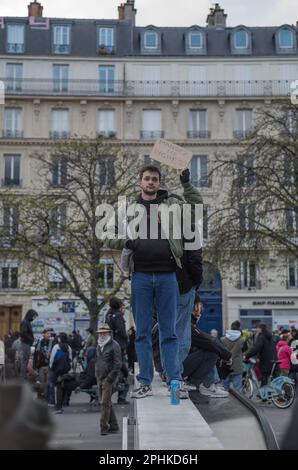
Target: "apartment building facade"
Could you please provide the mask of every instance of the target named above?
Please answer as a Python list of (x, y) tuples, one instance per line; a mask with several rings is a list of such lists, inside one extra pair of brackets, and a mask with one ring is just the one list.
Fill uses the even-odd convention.
[[(227, 27), (227, 16), (217, 3), (209, 12), (206, 26), (175, 27), (137, 26), (134, 0), (119, 5), (119, 18), (110, 20), (91, 20), (42, 17), (42, 5), (35, 1), (29, 5), (28, 17), (0, 18), (0, 77), (5, 87), (5, 104), (0, 106), (0, 192), (9, 189), (21, 194), (34, 185), (34, 151), (46, 149), (52, 141), (69, 139), (76, 135), (95, 137), (99, 134), (130, 146), (147, 162), (155, 140), (163, 137), (191, 150), (193, 157), (190, 165), (192, 182), (199, 188), (203, 196), (206, 214), (217, 206), (222, 188), (222, 180), (208, 178), (218, 152), (236, 155), (243, 145), (242, 140), (252, 129), (256, 108), (272, 106), (290, 96), (292, 82), (298, 78), (297, 26), (263, 27)], [(205, 329), (217, 328), (220, 332), (236, 319), (240, 319), (244, 327), (253, 328), (258, 321), (267, 322), (270, 327), (298, 325), (298, 260), (291, 260), (282, 267), (284, 260), (273, 259), (268, 252), (262, 269), (253, 262), (243, 262), (231, 269), (231, 277), (224, 279), (206, 262), (206, 280), (201, 290), (205, 308), (202, 324)], [(0, 260), (0, 322), (3, 333), (14, 328), (27, 308), (33, 307), (42, 312), (48, 323), (59, 324), (62, 329), (72, 329), (74, 319), (87, 323), (88, 314), (80, 302), (65, 293), (58, 302), (49, 304), (43, 295), (32, 297), (26, 287), (18, 259)], [(107, 288), (112, 287), (116, 272), (108, 255), (103, 264), (103, 274)], [(13, 227), (17, 225), (17, 216), (10, 207), (1, 207), (2, 223)], [(204, 237), (208, 246), (208, 225), (204, 226)], [(62, 170), (57, 169), (57, 179)]]

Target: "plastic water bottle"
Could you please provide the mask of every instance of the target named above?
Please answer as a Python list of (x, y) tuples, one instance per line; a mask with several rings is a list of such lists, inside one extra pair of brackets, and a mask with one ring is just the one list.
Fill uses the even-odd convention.
[(171, 404), (174, 405), (179, 405), (180, 403), (179, 391), (180, 389), (180, 382), (177, 380), (172, 380), (171, 383)]

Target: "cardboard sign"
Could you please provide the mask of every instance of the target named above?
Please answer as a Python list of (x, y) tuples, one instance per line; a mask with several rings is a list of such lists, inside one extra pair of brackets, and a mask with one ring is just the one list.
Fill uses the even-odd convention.
[(166, 165), (175, 169), (181, 170), (187, 168), (189, 163), (192, 158), (192, 154), (190, 151), (183, 148), (164, 139), (158, 139), (156, 142), (150, 155), (151, 159), (158, 161)]

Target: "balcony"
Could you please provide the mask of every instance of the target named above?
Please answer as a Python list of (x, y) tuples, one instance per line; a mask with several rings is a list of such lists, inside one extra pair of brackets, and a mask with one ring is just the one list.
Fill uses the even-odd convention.
[(187, 133), (187, 137), (193, 139), (206, 139), (210, 138), (211, 133), (209, 132), (211, 131), (203, 130), (194, 130), (192, 131), (188, 131)]
[(24, 43), (8, 43), (7, 46), (7, 52), (10, 53), (24, 53), (25, 47), (24, 48)]
[(15, 130), (5, 129), (2, 132), (2, 136), (3, 138), (16, 139), (23, 138), (24, 132), (19, 130)]
[(97, 137), (99, 138), (103, 137), (104, 138), (116, 138), (116, 131), (101, 131), (97, 132)]
[[(88, 79), (73, 80), (68, 80), (68, 85), (67, 89), (62, 89), (57, 92), (64, 96), (104, 96), (106, 95), (126, 97), (168, 97), (172, 99), (175, 97), (212, 97), (216, 98), (233, 97), (290, 97), (292, 80), (266, 80), (242, 81), (142, 81), (108, 80), (104, 81)], [(9, 90), (9, 83), (13, 83), (11, 78), (0, 78), (5, 83), (8, 96), (16, 95), (37, 96), (51, 96), (55, 94), (53, 83), (54, 79), (45, 79), (31, 78), (19, 80), (18, 87), (21, 90), (15, 89)]]
[(240, 281), (236, 284), (237, 289), (246, 290), (250, 291), (258, 289), (262, 289), (262, 286), (261, 281), (256, 281), (253, 286), (252, 284), (249, 285), (244, 285), (244, 283)]
[(69, 139), (70, 135), (70, 132), (66, 131), (50, 131), (49, 135), (50, 139), (57, 140), (61, 139), (62, 140)]
[(233, 137), (238, 140), (240, 140), (245, 139), (250, 137), (253, 132), (252, 128), (247, 130), (234, 130), (233, 133)]
[(22, 180), (21, 180), (17, 178), (13, 179), (9, 178), (5, 178), (1, 180), (1, 187), (11, 187), (22, 188)]
[(115, 48), (114, 46), (102, 45), (104, 44), (100, 45), (99, 45), (97, 49), (97, 54), (101, 56), (104, 56), (111, 55), (115, 54)]
[(164, 131), (140, 131), (140, 135), (141, 139), (148, 140), (153, 140), (161, 138), (165, 137), (164, 136)]
[(53, 53), (58, 54), (69, 54), (71, 52), (71, 48), (70, 45), (65, 45), (67, 44), (62, 45), (58, 44), (53, 44)]

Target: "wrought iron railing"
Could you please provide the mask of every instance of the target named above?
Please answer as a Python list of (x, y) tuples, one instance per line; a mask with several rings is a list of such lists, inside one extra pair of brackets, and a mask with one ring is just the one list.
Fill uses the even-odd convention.
[(57, 80), (49, 79), (25, 78), (27, 79), (4, 78), (0, 78), (5, 84), (5, 88), (7, 96), (16, 95), (42, 95), (50, 96), (54, 95), (67, 96), (103, 96), (144, 97), (148, 96), (155, 97), (190, 97), (194, 96), (207, 97), (257, 97), (290, 96), (292, 80), (278, 80), (220, 81), (152, 81), (108, 80), (107, 81), (87, 79), (81, 79), (63, 80), (63, 87), (56, 87)]

